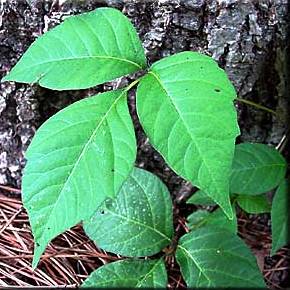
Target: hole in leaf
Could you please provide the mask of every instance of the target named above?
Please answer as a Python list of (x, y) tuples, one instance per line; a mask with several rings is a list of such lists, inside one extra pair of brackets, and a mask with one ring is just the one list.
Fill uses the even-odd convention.
[(221, 90), (217, 88), (215, 88), (214, 91), (217, 92), (221, 92)]
[(36, 243), (36, 246), (39, 247), (41, 245), (38, 243)]

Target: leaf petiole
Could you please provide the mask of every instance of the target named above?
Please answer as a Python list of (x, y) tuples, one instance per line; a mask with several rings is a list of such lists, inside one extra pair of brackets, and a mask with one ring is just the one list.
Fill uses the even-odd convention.
[(237, 97), (236, 100), (239, 102), (241, 102), (252, 106), (258, 109), (263, 110), (276, 116), (278, 116), (277, 112), (276, 112), (273, 110), (269, 108), (254, 102), (249, 100), (245, 100), (247, 99)]
[(138, 83), (141, 79), (141, 77), (135, 80), (126, 87), (125, 90), (126, 92), (130, 90), (132, 88), (137, 84), (138, 84)]

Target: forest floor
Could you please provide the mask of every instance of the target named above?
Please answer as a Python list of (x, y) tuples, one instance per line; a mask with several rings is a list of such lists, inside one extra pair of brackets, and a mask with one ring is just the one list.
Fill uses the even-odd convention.
[[(20, 190), (10, 187), (2, 187), (0, 191), (0, 287), (14, 286), (25, 287), (37, 286), (74, 288), (81, 284), (92, 271), (106, 263), (121, 259), (122, 257), (108, 253), (98, 248), (85, 234), (81, 225), (77, 225), (52, 241), (46, 249), (37, 268), (33, 271), (31, 265), (33, 254), (33, 239), (27, 214), (22, 205), (19, 195)], [(248, 215), (239, 211), (238, 216), (239, 236), (243, 238), (255, 255), (268, 287), (272, 289), (287, 289), (290, 285), (289, 279), (290, 267), (290, 249), (286, 247), (281, 248), (274, 256), (270, 257), (271, 240), (269, 220), (269, 214), (257, 215)], [(168, 273), (168, 289), (182, 289), (186, 287), (177, 264), (173, 257), (167, 255), (166, 262)], [(194, 207), (184, 203), (174, 204), (175, 220), (175, 230), (178, 236), (188, 231), (185, 223), (186, 217)]]

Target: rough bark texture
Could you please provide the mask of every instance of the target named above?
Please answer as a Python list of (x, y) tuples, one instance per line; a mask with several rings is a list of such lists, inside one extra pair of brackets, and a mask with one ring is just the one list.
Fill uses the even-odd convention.
[[(73, 4), (67, 1), (0, 1), (0, 37), (1, 77), (5, 75), (34, 40), (37, 37), (60, 22), (69, 15), (92, 10), (101, 6), (111, 6), (119, 8), (132, 20), (143, 42), (150, 63), (169, 55), (185, 50), (194, 50), (212, 55), (224, 67), (235, 86), (239, 96), (268, 106), (279, 112), (279, 119), (265, 112), (254, 109), (243, 104), (237, 104), (242, 135), (239, 139), (269, 143), (277, 145), (285, 132), (287, 105), (285, 89), (287, 8), (286, 0), (241, 1), (237, 0), (187, 0), (157, 1), (124, 1), (118, 0), (75, 2)], [(88, 90), (79, 91), (55, 92), (35, 86), (12, 83), (1, 83), (0, 98), (0, 184), (21, 185), (21, 172), (25, 162), (23, 155), (37, 127), (58, 110), (75, 101), (97, 92), (124, 85), (129, 79), (124, 78), (117, 81)], [(129, 101), (138, 139), (138, 152), (137, 165), (148, 169), (159, 175), (168, 185), (172, 193), (180, 197), (184, 193), (192, 190), (191, 186), (173, 173), (164, 163), (161, 157), (152, 148), (143, 133), (137, 119), (134, 107), (134, 94), (131, 94)]]

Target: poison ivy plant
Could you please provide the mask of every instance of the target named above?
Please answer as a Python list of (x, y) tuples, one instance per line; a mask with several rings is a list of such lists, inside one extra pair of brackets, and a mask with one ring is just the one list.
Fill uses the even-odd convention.
[(289, 180), (283, 180), (279, 186), (276, 192), (274, 197), (273, 202), (271, 213), (272, 227), (272, 246), (271, 253), (272, 255), (281, 247), (285, 245), (290, 242), (289, 237), (288, 229), (287, 228), (289, 221)]
[[(191, 287), (263, 287), (264, 283), (254, 258), (237, 235), (237, 223), (234, 204), (237, 203), (248, 212), (266, 211), (265, 197), (258, 195), (278, 186), (285, 175), (286, 163), (282, 156), (274, 149), (262, 144), (240, 144), (235, 146), (235, 139), (239, 132), (237, 116), (233, 102), (236, 97), (235, 89), (224, 72), (211, 57), (194, 52), (186, 51), (160, 60), (148, 67), (142, 46), (137, 33), (128, 19), (116, 9), (100, 8), (91, 12), (71, 17), (36, 40), (30, 47), (11, 71), (2, 81), (13, 81), (38, 84), (47, 88), (60, 90), (89, 88), (131, 73), (139, 72), (141, 76), (126, 87), (87, 98), (77, 102), (60, 111), (45, 122), (37, 131), (25, 155), (27, 162), (24, 172), (22, 186), (22, 200), (28, 213), (35, 243), (33, 267), (37, 266), (40, 258), (48, 243), (59, 234), (82, 221), (87, 234), (99, 247), (116, 254), (133, 258), (104, 265), (93, 272), (84, 283), (82, 287), (167, 287), (167, 277), (162, 252), (176, 257), (187, 285)], [(172, 203), (166, 186), (153, 174), (134, 167), (136, 156), (136, 143), (134, 130), (127, 104), (127, 92), (137, 84), (137, 111), (141, 124), (151, 143), (174, 171), (200, 189), (187, 203), (218, 204), (219, 208), (212, 212), (198, 211), (189, 215), (187, 225), (190, 232), (180, 238), (177, 244), (173, 229)], [(284, 231), (277, 214), (285, 197), (285, 186), (281, 185), (275, 195), (272, 212), (273, 236), (273, 252), (285, 242)]]
[[(233, 220), (229, 221), (220, 209), (213, 213), (198, 211), (192, 214), (188, 224), (191, 232), (181, 238), (174, 252), (188, 287), (204, 287), (208, 286), (223, 287), (263, 287), (264, 283), (255, 259), (240, 239), (236, 236), (237, 224)], [(162, 183), (151, 174), (136, 168), (131, 175), (135, 176), (134, 181), (129, 177), (122, 187), (120, 192), (110, 204), (109, 211), (107, 205), (99, 208), (100, 213), (96, 213), (93, 217), (85, 226), (87, 234), (96, 241), (98, 246), (116, 254), (139, 256), (138, 247), (142, 250), (143, 245), (148, 248), (146, 254), (151, 255), (168, 245), (172, 248), (174, 243), (169, 244), (172, 239), (172, 232), (168, 236), (169, 240), (153, 252), (146, 243), (151, 241), (151, 249), (155, 246), (152, 242), (152, 229), (140, 239), (138, 234), (143, 233), (144, 229), (136, 233), (136, 226), (134, 222), (127, 222), (127, 218), (123, 224), (118, 220), (114, 221), (110, 212), (122, 212), (122, 216), (128, 217), (137, 223), (141, 220), (143, 225), (148, 219), (142, 219), (150, 214), (153, 219), (149, 219), (149, 227), (155, 220), (155, 224), (164, 229), (164, 225), (169, 219), (172, 224), (172, 211), (168, 210), (163, 211), (165, 215), (159, 215), (164, 207), (170, 208), (169, 194)], [(125, 267), (122, 262), (113, 263), (102, 267), (93, 272), (85, 281), (83, 286), (92, 287), (118, 286), (123, 287), (141, 287), (140, 280), (144, 282), (144, 275), (151, 281), (147, 274), (148, 270), (156, 280), (161, 279), (165, 280), (162, 268), (157, 271), (157, 263), (164, 263), (153, 259), (148, 260), (138, 260), (138, 264), (134, 264), (135, 270), (131, 266), (132, 260), (125, 260)], [(140, 188), (136, 187), (136, 183), (147, 187), (141, 191), (148, 197), (143, 199), (141, 194), (142, 205), (135, 199), (140, 193)], [(149, 287), (165, 287), (165, 282), (158, 284), (145, 284)], [(116, 239), (115, 234), (122, 225), (127, 229), (119, 231), (120, 237)], [(148, 265), (148, 261), (156, 266), (156, 274)], [(153, 210), (149, 206), (155, 198), (156, 202)], [(132, 243), (133, 233), (137, 234), (136, 241)], [(161, 235), (156, 240), (158, 244), (162, 239)], [(107, 229), (111, 228), (111, 231), (102, 231), (103, 228)], [(124, 240), (124, 232), (128, 234)], [(109, 276), (107, 273), (107, 269), (111, 271)], [(136, 208), (138, 214), (133, 212)], [(136, 206), (132, 207), (135, 201)], [(119, 268), (114, 268), (116, 264)], [(140, 267), (145, 270), (140, 271)], [(230, 270), (227, 269), (230, 264)]]

